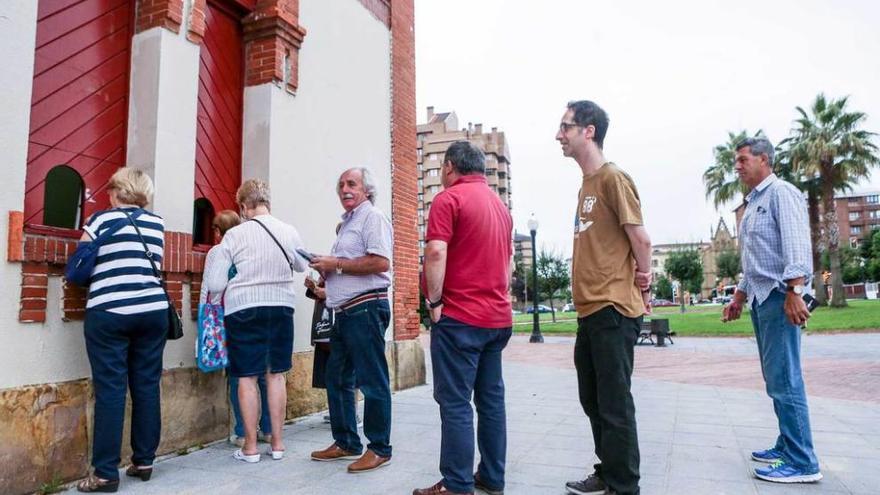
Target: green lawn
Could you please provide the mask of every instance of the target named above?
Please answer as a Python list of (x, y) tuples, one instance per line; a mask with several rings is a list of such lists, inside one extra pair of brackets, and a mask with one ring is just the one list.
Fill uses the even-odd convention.
[[(654, 316), (669, 319), (670, 329), (678, 335), (695, 336), (745, 336), (753, 334), (750, 318), (746, 310), (740, 320), (723, 324), (720, 320), (721, 305), (708, 305), (706, 306), (690, 306), (685, 314), (680, 314), (677, 307), (655, 308)], [(855, 331), (880, 330), (880, 300), (850, 300), (847, 308), (835, 309), (824, 307), (816, 310), (809, 321), (807, 332)], [(576, 313), (557, 313), (557, 323), (551, 323), (549, 314), (541, 314), (541, 332), (551, 334), (576, 333)], [(532, 315), (515, 315), (515, 332), (531, 332)]]

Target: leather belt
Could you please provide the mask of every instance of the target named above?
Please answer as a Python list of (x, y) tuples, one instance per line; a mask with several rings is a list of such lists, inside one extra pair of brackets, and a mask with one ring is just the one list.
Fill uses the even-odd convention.
[(334, 310), (337, 313), (343, 312), (366, 302), (376, 300), (388, 299), (388, 293), (387, 289), (377, 289), (379, 290), (374, 290), (363, 293), (354, 297)]

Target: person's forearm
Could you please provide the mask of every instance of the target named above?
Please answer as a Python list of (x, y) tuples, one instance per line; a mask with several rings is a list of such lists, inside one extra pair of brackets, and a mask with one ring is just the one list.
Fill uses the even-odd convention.
[(390, 267), (390, 263), (388, 259), (377, 255), (369, 254), (356, 258), (349, 259), (343, 258), (337, 258), (337, 265), (344, 274), (353, 275), (366, 275), (387, 272)]
[(651, 271), (651, 242), (648, 234), (645, 228), (640, 225), (626, 225), (625, 230), (628, 236), (635, 261), (637, 265), (637, 271), (646, 273)]
[(429, 243), (425, 251), (424, 269), (427, 292), (426, 296), (429, 302), (435, 302), (441, 299), (444, 284), (447, 258), (447, 253), (446, 248)]

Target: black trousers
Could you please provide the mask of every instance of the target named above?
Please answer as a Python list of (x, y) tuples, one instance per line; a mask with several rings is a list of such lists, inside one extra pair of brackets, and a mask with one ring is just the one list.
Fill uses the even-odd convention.
[(594, 466), (597, 474), (608, 486), (620, 494), (639, 494), (639, 465), (640, 459), (634, 403), (631, 392), (631, 378), (633, 370), (633, 350), (639, 332), (641, 317), (631, 318), (624, 316), (610, 305), (590, 315), (578, 319), (578, 329), (574, 352), (574, 359), (577, 372), (580, 403), (590, 420), (598, 463)]

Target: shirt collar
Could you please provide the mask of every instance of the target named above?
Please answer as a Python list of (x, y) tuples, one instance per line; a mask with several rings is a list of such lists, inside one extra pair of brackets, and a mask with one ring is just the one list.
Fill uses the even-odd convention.
[(487, 183), (486, 175), (478, 174), (467, 174), (459, 177), (450, 187), (453, 187), (460, 184), (469, 183), (476, 183), (478, 182)]
[(747, 195), (745, 199), (747, 203), (748, 202), (752, 201), (756, 195), (760, 194), (765, 189), (771, 184), (777, 180), (777, 176), (773, 173), (771, 173), (760, 183), (751, 191)]
[(342, 220), (345, 221), (349, 220), (359, 212), (369, 207), (366, 205), (373, 205), (368, 198), (359, 205), (350, 211), (344, 212), (341, 216)]

